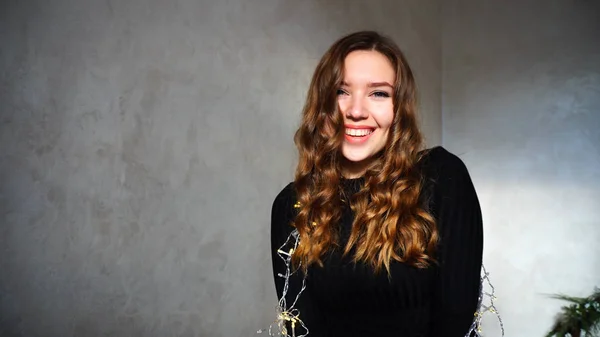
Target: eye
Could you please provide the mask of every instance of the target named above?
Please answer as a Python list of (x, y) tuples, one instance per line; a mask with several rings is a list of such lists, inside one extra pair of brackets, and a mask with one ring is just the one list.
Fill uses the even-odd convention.
[(341, 89), (339, 89), (337, 90), (337, 94), (338, 96), (342, 95), (346, 95), (348, 94), (345, 90)]
[(373, 96), (381, 98), (389, 98), (390, 96), (390, 94), (384, 91), (376, 91), (372, 93)]

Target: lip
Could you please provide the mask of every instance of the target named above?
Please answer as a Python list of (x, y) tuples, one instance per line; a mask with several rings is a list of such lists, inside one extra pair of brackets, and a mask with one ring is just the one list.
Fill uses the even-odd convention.
[(346, 124), (345, 127), (345, 128), (350, 129), (369, 129), (374, 130), (377, 128), (373, 127), (364, 125), (350, 125)]

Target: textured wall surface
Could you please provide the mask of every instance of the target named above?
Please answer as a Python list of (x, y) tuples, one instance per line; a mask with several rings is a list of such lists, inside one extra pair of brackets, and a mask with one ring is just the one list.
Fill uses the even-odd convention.
[(292, 140), (311, 73), (320, 55), (340, 35), (359, 29), (378, 29), (396, 38), (414, 67), (420, 85), (424, 128), (432, 146), (441, 140), (441, 56), (440, 7), (438, 1), (275, 1), (194, 1), (14, 1), (0, 3), (0, 300), (0, 336), (250, 336), (274, 318), (275, 294), (270, 268), (269, 237), (270, 204), (281, 187), (291, 179), (296, 156)]
[[(470, 170), (481, 200), (485, 223), (485, 259), (499, 294), (498, 304), (504, 319), (507, 336), (543, 336), (562, 303), (548, 298), (548, 294), (559, 292), (574, 295), (588, 295), (600, 282), (600, 121), (600, 3), (596, 1), (515, 1), (452, 0), (443, 3), (443, 144), (463, 158)], [(489, 336), (500, 336), (491, 319), (488, 323)]]

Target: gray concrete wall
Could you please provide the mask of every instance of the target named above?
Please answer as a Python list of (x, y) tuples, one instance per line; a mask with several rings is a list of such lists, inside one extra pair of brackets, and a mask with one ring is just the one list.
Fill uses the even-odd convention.
[(408, 54), (420, 85), (424, 127), (430, 145), (440, 144), (441, 53), (440, 8), (438, 1), (275, 1), (191, 1), (59, 1), (3, 1), (0, 5), (0, 325), (1, 336), (249, 336), (274, 319), (275, 296), (270, 267), (269, 242), (269, 214), (272, 201), (279, 189), (291, 180), (296, 155), (292, 140), (311, 73), (324, 49), (343, 34), (359, 29), (378, 29), (393, 36)]
[[(519, 0), (501, 1), (452, 0), (443, 2), (443, 144), (463, 158), (470, 170), (481, 200), (485, 224), (485, 260), (498, 292), (498, 302), (506, 327), (506, 336), (543, 336), (562, 303), (548, 298), (547, 294), (560, 293), (585, 296), (600, 284), (600, 128), (600, 5), (599, 1)], [(487, 336), (499, 336), (499, 331), (490, 320), (486, 320)]]

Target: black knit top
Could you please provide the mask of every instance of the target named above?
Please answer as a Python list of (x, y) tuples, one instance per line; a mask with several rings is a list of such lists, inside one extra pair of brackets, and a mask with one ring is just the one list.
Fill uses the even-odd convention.
[[(424, 337), (436, 336), (455, 337), (464, 337), (473, 321), (478, 299), (483, 243), (482, 220), (479, 202), (467, 169), (461, 160), (440, 146), (430, 150), (420, 163), (425, 179), (423, 191), (430, 212), (435, 217), (440, 235), (440, 241), (436, 254), (437, 264), (425, 269), (420, 269), (397, 262), (391, 262), (391, 278), (384, 270), (376, 274), (372, 268), (361, 263), (353, 263), (350, 256), (343, 257), (338, 248), (323, 256), (324, 267), (313, 265), (308, 268), (306, 287), (295, 306), (300, 312), (300, 317), (309, 330), (309, 337), (339, 336), (350, 337), (354, 336), (375, 337), (381, 336)], [(295, 192), (292, 182), (275, 197), (272, 209), (271, 236), (273, 269), (278, 299), (282, 296), (284, 279), (276, 275), (285, 271), (285, 265), (276, 252), (294, 228), (290, 225), (295, 214)], [(354, 216), (349, 208), (345, 208), (339, 225), (340, 235), (340, 246), (344, 247), (349, 235)], [(291, 276), (287, 300), (290, 305), (301, 288), (303, 274), (299, 271)], [(356, 193), (364, 182), (363, 178), (341, 180), (346, 195)]]

